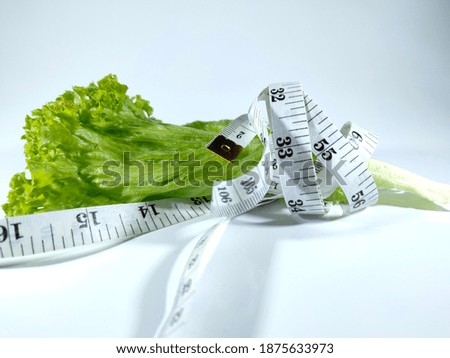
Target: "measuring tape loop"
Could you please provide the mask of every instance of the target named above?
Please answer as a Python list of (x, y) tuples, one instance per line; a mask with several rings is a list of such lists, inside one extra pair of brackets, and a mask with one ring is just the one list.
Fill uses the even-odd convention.
[[(272, 84), (262, 91), (252, 104), (247, 114), (240, 117), (226, 128), (207, 145), (208, 149), (228, 160), (235, 160), (240, 152), (233, 150), (236, 146), (243, 148), (240, 136), (244, 136), (247, 144), (256, 134), (264, 145), (264, 154), (254, 170), (241, 177), (225, 182), (215, 182), (213, 187), (212, 202), (212, 211), (214, 215), (231, 217), (242, 214), (252, 208), (268, 194), (282, 195), (290, 212), (299, 215), (325, 215), (333, 204), (323, 200), (339, 187), (343, 190), (349, 204), (341, 206), (344, 212), (349, 213), (363, 209), (378, 202), (378, 195), (375, 183), (367, 167), (367, 163), (377, 144), (377, 137), (370, 132), (348, 122), (339, 130), (331, 120), (311, 97), (302, 88), (298, 82)], [(265, 180), (260, 184), (256, 184), (254, 172)], [(216, 149), (221, 146), (222, 151)]]

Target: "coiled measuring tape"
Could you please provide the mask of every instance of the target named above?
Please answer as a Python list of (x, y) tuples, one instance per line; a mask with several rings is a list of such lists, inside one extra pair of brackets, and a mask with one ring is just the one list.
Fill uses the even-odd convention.
[(323, 111), (302, 89), (299, 82), (272, 84), (261, 93), (251, 106), (247, 115), (243, 115), (233, 122), (208, 144), (209, 149), (227, 160), (234, 160), (243, 148), (257, 135), (264, 145), (264, 153), (261, 160), (255, 168), (241, 177), (227, 182), (215, 182), (213, 189), (213, 214), (230, 217), (241, 214), (253, 207), (268, 193), (282, 195), (291, 213), (305, 215), (322, 215), (329, 211), (330, 204), (323, 200), (340, 185), (349, 203), (341, 208), (348, 213), (363, 209), (378, 202), (378, 193), (375, 183), (367, 167), (367, 161), (373, 153), (378, 140), (376, 136), (360, 127), (353, 126), (349, 121), (340, 131)]
[(156, 336), (169, 336), (174, 334), (186, 321), (195, 288), (230, 218), (246, 212), (257, 206), (278, 198), (283, 197), (289, 212), (294, 215), (329, 215), (336, 206), (325, 200), (339, 186), (344, 193), (348, 203), (337, 207), (344, 213), (351, 213), (377, 203), (378, 192), (374, 181), (367, 167), (367, 163), (377, 144), (378, 138), (372, 133), (349, 122), (339, 130), (314, 101), (303, 90), (298, 82), (271, 84), (259, 94), (246, 113), (232, 122), (206, 146), (209, 150), (230, 161), (236, 160), (241, 152), (257, 135), (265, 147), (261, 159), (253, 169), (241, 176), (232, 180), (214, 183), (211, 197), (180, 199), (168, 199), (142, 203), (112, 205), (66, 210), (0, 219), (0, 266), (23, 263), (35, 260), (98, 250), (121, 243), (132, 238), (192, 219), (210, 215), (223, 218), (199, 239), (188, 259), (180, 278), (176, 295), (157, 331)]

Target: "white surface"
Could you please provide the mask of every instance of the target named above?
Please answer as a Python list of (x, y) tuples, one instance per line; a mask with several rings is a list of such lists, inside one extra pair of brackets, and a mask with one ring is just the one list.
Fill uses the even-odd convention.
[[(339, 126), (350, 119), (378, 133), (382, 140), (374, 156), (443, 182), (450, 183), (449, 149), (450, 84), (449, 5), (447, 1), (339, 1), (236, 1), (219, 2), (209, 1), (5, 1), (0, 1), (0, 153), (1, 157), (0, 200), (5, 201), (10, 176), (25, 167), (20, 138), (25, 115), (74, 85), (85, 85), (111, 72), (129, 86), (131, 94), (139, 93), (151, 101), (157, 117), (172, 123), (233, 118), (245, 112), (258, 91), (271, 82), (298, 79)], [(379, 206), (337, 221), (293, 221), (277, 203), (232, 220), (211, 262), (197, 296), (195, 315), (200, 329), (191, 329), (192, 336), (448, 337), (450, 333), (450, 214)], [(202, 221), (180, 225), (141, 237), (98, 254), (52, 265), (0, 269), (0, 337), (119, 337), (152, 336), (163, 313), (167, 281), (180, 249), (210, 224)], [(211, 280), (216, 282), (214, 291), (209, 289)]]

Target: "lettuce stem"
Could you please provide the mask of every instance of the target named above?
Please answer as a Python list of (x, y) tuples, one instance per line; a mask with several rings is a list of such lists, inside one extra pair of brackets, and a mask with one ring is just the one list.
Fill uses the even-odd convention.
[(437, 182), (398, 167), (375, 159), (371, 159), (368, 164), (369, 170), (373, 177), (380, 192), (379, 200), (379, 204), (407, 207), (430, 210), (450, 210), (450, 185)]

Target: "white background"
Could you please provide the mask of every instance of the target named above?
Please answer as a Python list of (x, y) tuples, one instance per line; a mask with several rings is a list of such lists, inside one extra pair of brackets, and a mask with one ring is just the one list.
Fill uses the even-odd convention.
[[(339, 126), (350, 119), (376, 132), (381, 138), (375, 157), (449, 184), (450, 46), (449, 2), (443, 0), (351, 1), (165, 1), (109, 0), (47, 1), (0, 0), (0, 200), (5, 203), (10, 176), (25, 168), (21, 138), (25, 115), (75, 85), (86, 85), (110, 73), (118, 74), (119, 80), (129, 86), (129, 94), (140, 94), (151, 102), (155, 116), (167, 122), (180, 124), (196, 120), (232, 119), (245, 112), (256, 94), (271, 82), (298, 80)], [(185, 336), (448, 337), (450, 333), (450, 214), (379, 206), (334, 222), (312, 221), (298, 222), (284, 215), (281, 206), (274, 205), (256, 210), (231, 221), (196, 296), (195, 327), (183, 331)], [(152, 336), (163, 313), (167, 281), (178, 254), (185, 244), (208, 227), (206, 220), (149, 234), (101, 253), (66, 262), (27, 268), (1, 268), (0, 273), (0, 337), (135, 337)]]

